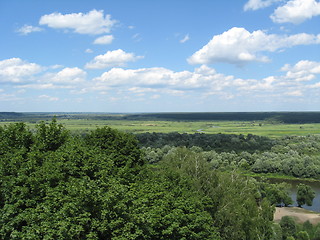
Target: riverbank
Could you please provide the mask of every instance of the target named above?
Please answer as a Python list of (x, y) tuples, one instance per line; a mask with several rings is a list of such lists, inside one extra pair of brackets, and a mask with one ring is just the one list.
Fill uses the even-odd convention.
[(279, 222), (283, 216), (290, 216), (294, 218), (297, 223), (304, 223), (304, 222), (309, 220), (310, 222), (311, 223), (315, 225), (316, 224), (320, 223), (320, 213), (312, 211), (297, 207), (276, 207), (276, 210), (274, 214), (274, 220), (275, 222)]
[(248, 171), (242, 171), (242, 175), (252, 177), (258, 179), (264, 179), (277, 180), (282, 181), (280, 180), (287, 181), (292, 181), (311, 182), (315, 182), (320, 183), (320, 181), (319, 179), (309, 178), (299, 178), (287, 175), (278, 174), (274, 173), (256, 173)]

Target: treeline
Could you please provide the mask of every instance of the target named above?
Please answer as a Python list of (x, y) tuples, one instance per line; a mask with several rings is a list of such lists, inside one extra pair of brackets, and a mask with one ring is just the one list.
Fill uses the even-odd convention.
[(297, 124), (310, 123), (320, 123), (320, 112), (208, 112), (200, 113), (202, 112), (192, 113), (181, 113), (156, 113), (134, 114), (129, 114), (125, 116), (126, 119), (131, 120), (159, 120), (182, 121), (265, 121), (279, 123)]
[(146, 154), (146, 158), (150, 163), (159, 161), (173, 148), (177, 146), (184, 146), (192, 149), (203, 155), (206, 160), (211, 163), (214, 169), (228, 170), (239, 169), (255, 173), (266, 173), (286, 175), (295, 177), (320, 179), (320, 136), (312, 136), (284, 137), (278, 140), (272, 140), (268, 138), (250, 135), (246, 136), (240, 135), (226, 135), (220, 134), (216, 135), (196, 134), (185, 134), (173, 133), (169, 134), (149, 133), (144, 134), (138, 134), (137, 137)]
[(47, 124), (42, 122), (32, 131), (23, 123), (13, 124), (0, 128), (0, 239), (159, 239), (271, 239), (274, 234), (273, 217), (274, 209), (267, 198), (258, 192), (260, 188), (253, 179), (242, 176), (236, 172), (222, 172), (212, 170), (211, 165), (205, 158), (186, 148), (178, 148), (167, 155), (157, 164), (146, 164), (144, 155), (134, 136), (106, 127), (97, 129), (82, 137), (72, 135), (55, 120)]
[(249, 134), (247, 136), (243, 135), (227, 134), (205, 134), (201, 133), (189, 134), (186, 133), (182, 134), (176, 132), (170, 133), (150, 133), (146, 133), (136, 134), (138, 140), (141, 147), (161, 148), (166, 145), (176, 147), (180, 146), (184, 146), (189, 148), (195, 146), (199, 147), (206, 151), (213, 150), (217, 152), (241, 152), (246, 151), (248, 152), (265, 151), (269, 150), (278, 143), (270, 138)]
[(26, 113), (4, 112), (0, 112), (0, 119), (15, 121), (31, 121), (50, 120), (54, 115), (59, 119), (80, 119), (103, 120), (137, 120), (146, 121), (150, 120), (152, 121), (156, 120), (181, 121), (244, 121), (248, 122), (259, 121), (274, 123), (301, 124), (310, 123), (320, 123), (320, 112), (194, 112), (184, 113), (180, 112), (174, 113), (143, 113), (139, 114), (117, 113), (76, 113), (72, 112), (68, 113), (65, 112), (61, 113), (58, 112), (54, 113)]

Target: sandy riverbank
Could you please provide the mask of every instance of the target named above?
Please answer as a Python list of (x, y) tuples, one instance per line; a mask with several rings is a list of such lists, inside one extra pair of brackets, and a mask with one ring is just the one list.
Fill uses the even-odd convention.
[(274, 214), (274, 221), (279, 222), (283, 216), (290, 216), (294, 218), (297, 222), (302, 223), (308, 220), (313, 224), (316, 224), (320, 222), (320, 213), (307, 210), (302, 208), (294, 207), (280, 207), (282, 208), (276, 207), (276, 210)]

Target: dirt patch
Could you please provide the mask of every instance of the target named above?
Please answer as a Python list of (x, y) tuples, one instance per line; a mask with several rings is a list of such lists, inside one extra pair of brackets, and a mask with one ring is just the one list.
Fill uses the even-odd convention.
[(320, 222), (320, 213), (307, 210), (302, 208), (294, 207), (276, 207), (276, 210), (274, 214), (274, 221), (279, 222), (283, 216), (290, 216), (294, 218), (298, 223), (302, 223), (308, 220), (313, 224), (316, 224)]

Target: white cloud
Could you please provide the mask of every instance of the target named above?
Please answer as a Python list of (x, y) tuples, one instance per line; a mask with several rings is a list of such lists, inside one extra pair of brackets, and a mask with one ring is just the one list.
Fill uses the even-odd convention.
[(152, 99), (156, 99), (160, 98), (160, 95), (158, 94), (154, 94), (156, 95), (152, 95), (151, 98)]
[(74, 68), (65, 68), (60, 71), (56, 73), (47, 73), (43, 75), (38, 77), (35, 81), (29, 84), (25, 84), (23, 85), (17, 86), (17, 88), (28, 89), (44, 90), (47, 89), (70, 89), (81, 88), (85, 83), (86, 85), (86, 81), (85, 81), (87, 73), (81, 69), (80, 69), (76, 67)]
[(237, 28), (235, 27), (219, 35), (214, 36), (209, 42), (209, 43), (196, 52), (189, 58), (186, 60), (191, 64), (208, 64), (218, 62), (225, 62), (240, 65), (252, 61), (258, 61), (265, 62), (269, 61), (268, 57), (259, 54), (266, 51), (272, 52), (298, 45), (316, 44), (320, 44), (320, 35), (317, 36), (303, 33), (289, 36), (285, 35), (267, 34), (264, 31), (258, 30), (251, 33), (243, 28)]
[[(299, 97), (314, 89), (318, 89), (320, 86), (319, 82), (314, 81), (320, 73), (320, 63), (305, 60), (292, 65), (285, 65), (280, 69), (285, 72), (279, 76), (268, 76), (262, 79), (240, 79), (230, 75), (226, 75), (216, 72), (216, 70), (205, 65), (203, 65), (193, 71), (183, 71), (177, 72), (164, 68), (152, 68), (130, 69), (114, 68), (102, 74), (100, 77), (93, 79), (96, 84), (95, 90), (100, 91), (105, 88), (111, 88), (116, 87), (119, 89), (127, 88), (129, 92), (143, 96), (147, 94), (157, 95), (162, 94), (167, 94), (177, 96), (185, 96), (189, 93), (201, 90), (201, 95), (206, 96), (215, 95), (223, 99), (233, 99), (239, 96), (264, 96), (272, 94), (274, 96), (282, 96)], [(308, 78), (311, 74), (313, 78)]]
[(124, 66), (129, 62), (133, 62), (139, 59), (143, 58), (143, 56), (135, 56), (135, 54), (131, 53), (127, 53), (121, 49), (116, 50), (112, 51), (107, 51), (107, 53), (103, 55), (99, 55), (95, 57), (92, 61), (86, 64), (85, 67), (89, 69), (100, 69), (112, 67), (117, 67)]
[(85, 14), (83, 13), (73, 13), (64, 15), (60, 13), (54, 13), (47, 15), (41, 16), (39, 23), (41, 25), (46, 25), (49, 27), (57, 29), (71, 29), (75, 32), (81, 34), (100, 34), (109, 33), (112, 27), (115, 25), (116, 21), (111, 19), (111, 16), (109, 15), (104, 16), (103, 10), (97, 11), (98, 10), (93, 10)]
[(88, 48), (88, 49), (85, 50), (85, 53), (93, 53), (93, 50)]
[(23, 35), (27, 35), (33, 32), (38, 32), (43, 31), (43, 29), (39, 27), (28, 25), (24, 25), (24, 26), (18, 29), (17, 32)]
[(261, 80), (244, 80), (240, 79), (237, 90), (249, 93), (253, 91), (262, 94), (266, 93), (270, 94), (271, 93), (276, 94), (279, 96), (283, 95), (288, 96), (297, 97), (309, 94), (310, 96), (311, 92), (306, 92), (306, 91), (318, 88), (320, 87), (320, 83), (318, 79), (320, 72), (320, 62), (314, 62), (306, 60), (298, 62), (292, 66), (288, 64), (284, 65), (281, 69), (281, 71), (286, 72), (282, 75), (278, 76), (270, 76), (265, 78)]
[(288, 96), (298, 97), (303, 96), (303, 95), (302, 91), (298, 90), (294, 90), (296, 91), (285, 92), (284, 94)]
[(49, 68), (53, 69), (57, 69), (65, 67), (62, 65), (56, 64), (49, 67)]
[(19, 98), (14, 94), (9, 94), (1, 93), (0, 96), (0, 101), (10, 102), (11, 103), (15, 101), (19, 101), (23, 99)]
[(186, 34), (184, 38), (180, 40), (180, 43), (184, 43), (188, 41), (189, 40), (190, 40), (189, 34), (187, 34), (187, 36)]
[(287, 64), (281, 68), (282, 71), (286, 71), (286, 79), (294, 79), (294, 81), (304, 82), (306, 81), (310, 81), (314, 79), (315, 79), (317, 74), (320, 74), (320, 63), (318, 62), (311, 61), (305, 60), (301, 60), (293, 66)]
[(135, 87), (131, 87), (133, 88), (129, 88), (128, 91), (135, 93), (144, 93), (153, 92), (157, 92), (157, 90), (153, 88), (149, 88)]
[(76, 67), (74, 68), (65, 68), (54, 75), (49, 81), (53, 83), (66, 84), (77, 84), (82, 82), (85, 81), (86, 76), (86, 72)]
[(102, 36), (94, 40), (96, 41), (92, 42), (95, 44), (111, 44), (114, 39), (115, 38), (111, 35), (104, 35), (106, 36)]
[(34, 63), (29, 63), (19, 58), (10, 58), (12, 59), (8, 59), (0, 61), (0, 82), (10, 82), (17, 83), (22, 82), (26, 80), (26, 78), (30, 77), (42, 71), (43, 70), (41, 66)]
[(142, 38), (139, 33), (137, 33), (133, 35), (132, 38), (134, 41), (138, 42), (142, 41)]
[(59, 101), (59, 98), (58, 97), (54, 97), (46, 95), (41, 95), (37, 98), (46, 100), (51, 101)]
[(250, 0), (244, 5), (244, 9), (245, 11), (252, 10), (256, 10), (267, 7), (273, 4), (274, 3), (281, 1), (283, 0)]
[(320, 15), (320, 3), (315, 0), (290, 0), (284, 5), (277, 8), (271, 16), (270, 16), (273, 21), (277, 23), (284, 23), (289, 22), (291, 23), (298, 24), (302, 22), (315, 16), (316, 16)]
[(162, 89), (160, 88), (170, 89), (171, 93), (175, 90), (175, 94), (180, 93), (181, 90), (185, 90), (201, 88), (206, 88), (218, 90), (228, 86), (234, 80), (233, 76), (227, 76), (218, 73), (213, 69), (206, 66), (202, 66), (193, 72), (187, 71), (176, 72), (165, 68), (150, 68), (132, 69), (112, 68), (111, 70), (104, 73), (99, 77), (94, 79), (95, 82), (100, 85), (111, 86), (131, 86), (130, 90), (137, 93), (142, 91), (141, 88), (145, 91), (151, 91), (150, 88)]
[(53, 89), (57, 89), (58, 87), (51, 83), (33, 83), (31, 84), (21, 85), (17, 86), (17, 88), (26, 89), (34, 89), (38, 90)]
[(305, 72), (306, 71), (315, 74), (320, 74), (320, 63), (318, 62), (311, 61), (307, 60), (301, 60), (293, 66), (291, 68), (291, 65), (287, 64), (283, 67), (280, 69), (283, 71), (292, 71), (296, 72), (301, 71)]

